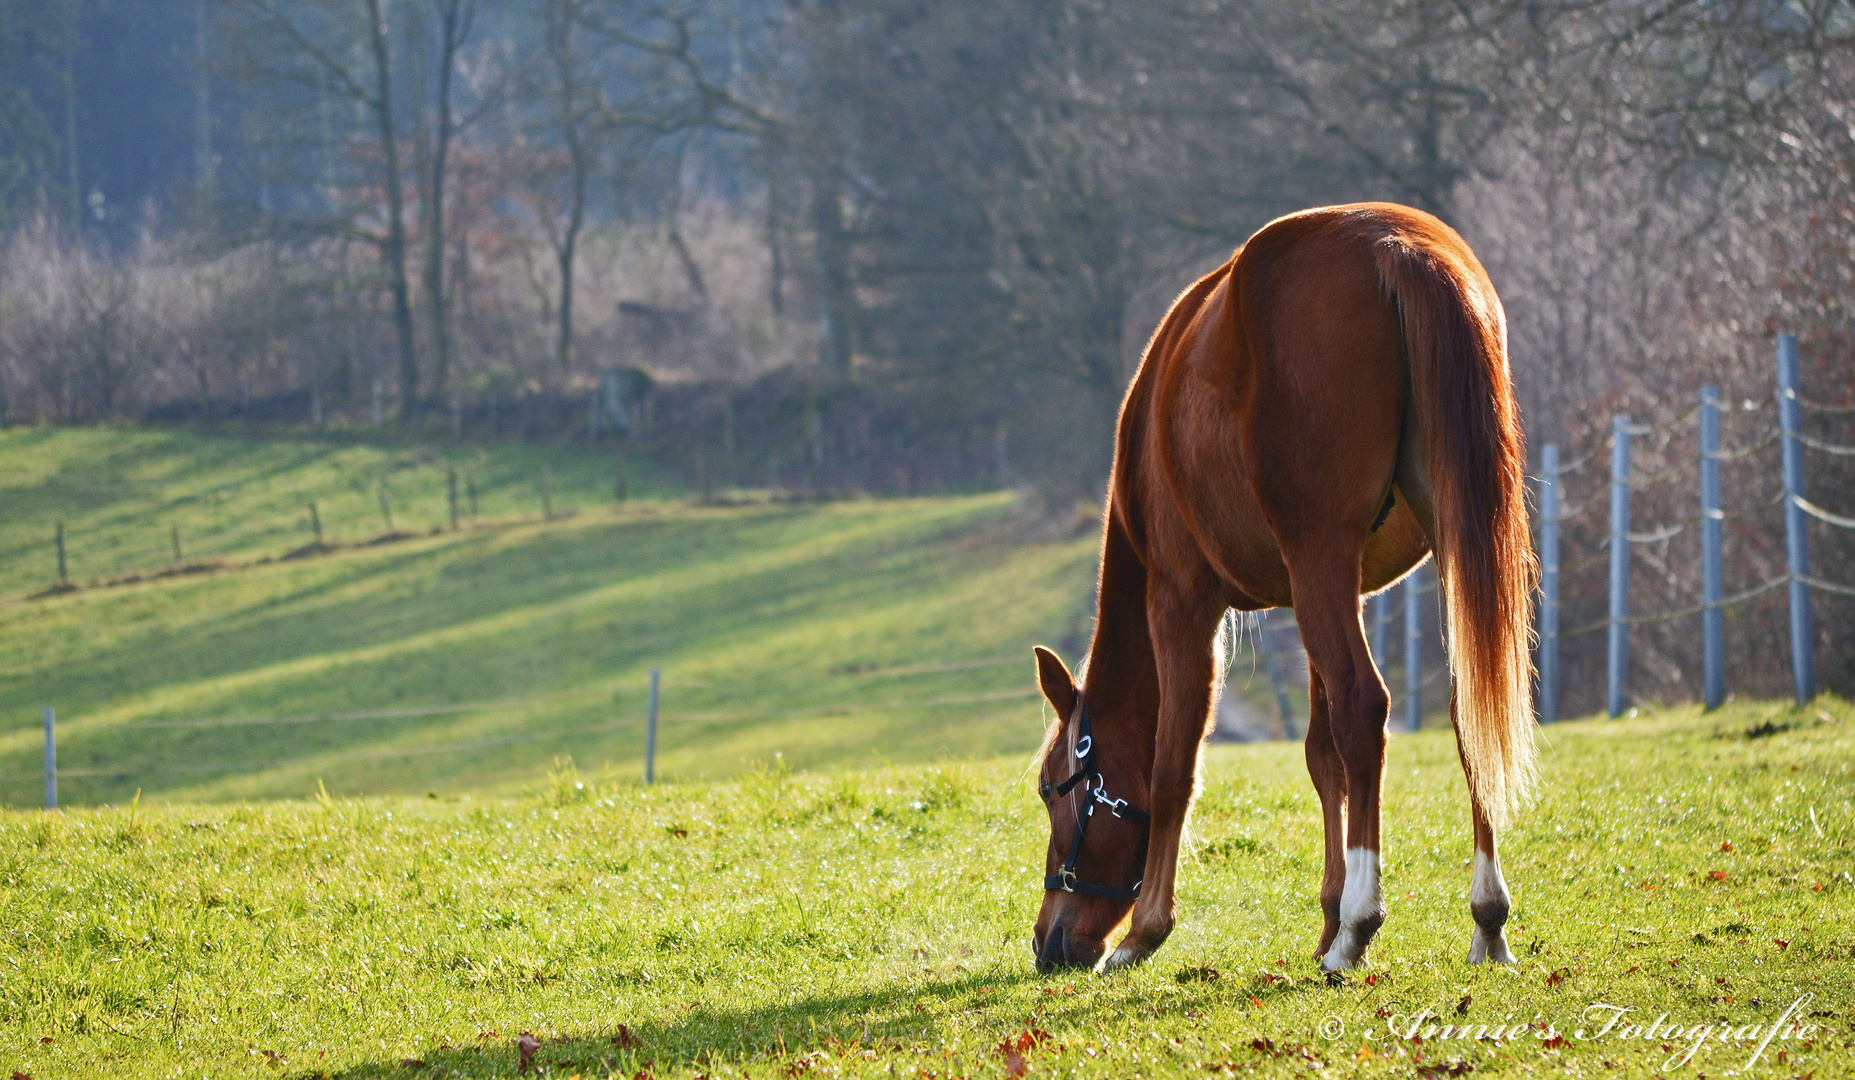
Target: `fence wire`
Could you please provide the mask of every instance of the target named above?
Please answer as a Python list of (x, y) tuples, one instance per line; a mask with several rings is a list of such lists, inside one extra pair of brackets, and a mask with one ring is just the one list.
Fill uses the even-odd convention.
[(1845, 529), (1855, 529), (1855, 518), (1841, 516), (1827, 511), (1799, 495), (1792, 495), (1789, 500), (1807, 514), (1827, 524)]
[(1837, 456), (1855, 456), (1855, 446), (1830, 443), (1816, 439), (1800, 432), (1792, 432), (1791, 436), (1807, 447), (1825, 453)]
[(1839, 405), (1822, 402), (1806, 397), (1793, 390), (1787, 389), (1781, 389), (1778, 394), (1797, 402), (1804, 409), (1815, 412), (1833, 415), (1855, 415), (1855, 405)]

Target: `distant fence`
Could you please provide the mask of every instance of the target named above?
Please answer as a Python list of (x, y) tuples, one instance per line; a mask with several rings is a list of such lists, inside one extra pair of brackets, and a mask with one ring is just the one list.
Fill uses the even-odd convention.
[[(899, 699), (867, 699), (774, 710), (704, 710), (666, 713), (660, 718), (665, 724), (804, 719), (957, 707), (1034, 699), (1041, 693), (1034, 685), (1011, 689)], [(266, 717), (190, 718), (138, 721), (113, 726), (111, 730), (206, 729), (393, 721), (515, 710), (560, 703), (537, 700), (501, 701), (368, 709)], [(140, 777), (256, 773), (291, 763), (282, 761), (173, 764), (138, 768), (87, 767), (59, 769), (56, 756), (57, 740), (54, 710), (48, 706), (43, 713), (45, 806), (56, 809), (59, 778), (135, 779)], [(459, 753), (552, 740), (568, 740), (635, 727), (639, 720), (628, 717), (565, 730), (525, 731), (485, 738), (335, 754), (314, 763), (321, 766)], [(1030, 670), (1029, 655), (1008, 659), (980, 659), (836, 673), (838, 678), (903, 677), (1019, 665)], [(643, 776), (647, 783), (654, 781), (661, 683), (658, 667), (650, 669), (646, 710)], [(41, 773), (0, 774), (0, 782), (36, 781)]]
[[(1606, 709), (1612, 718), (1623, 713), (1628, 697), (1629, 627), (1699, 617), (1703, 660), (1702, 698), (1710, 709), (1725, 700), (1724, 614), (1727, 608), (1788, 584), (1790, 643), (1795, 698), (1801, 703), (1814, 696), (1811, 590), (1855, 597), (1855, 586), (1814, 577), (1809, 568), (1806, 529), (1810, 518), (1839, 529), (1855, 529), (1855, 519), (1819, 507), (1805, 496), (1805, 451), (1843, 457), (1855, 455), (1855, 447), (1816, 439), (1801, 431), (1804, 411), (1833, 415), (1855, 414), (1855, 405), (1814, 401), (1800, 393), (1797, 338), (1787, 333), (1776, 338), (1776, 426), (1751, 434), (1740, 445), (1722, 448), (1719, 388), (1703, 386), (1695, 406), (1655, 424), (1637, 425), (1627, 415), (1614, 417), (1608, 436), (1570, 463), (1562, 463), (1556, 444), (1543, 447), (1539, 483), (1541, 513), (1538, 534), (1542, 568), (1539, 622), (1539, 710), (1542, 723), (1557, 720), (1560, 712), (1560, 645), (1565, 639), (1606, 632)], [(1600, 459), (1609, 450), (1609, 529), (1602, 548), (1569, 569), (1582, 569), (1601, 561), (1609, 563), (1606, 617), (1569, 629), (1560, 627), (1561, 541), (1561, 525), (1599, 506), (1597, 494), (1574, 506), (1564, 502), (1564, 480)], [(1701, 527), (1702, 595), (1700, 603), (1661, 612), (1631, 614), (1629, 596), (1631, 547), (1668, 540), (1693, 525)], [(1768, 580), (1746, 583), (1727, 596), (1723, 579), (1723, 525), (1726, 520), (1757, 515), (1780, 504), (1783, 508), (1788, 570)], [(1631, 492), (1677, 480), (1698, 471), (1697, 507), (1693, 513), (1652, 528), (1636, 529), (1631, 517)], [(1698, 418), (1697, 451), (1692, 459), (1655, 475), (1635, 476), (1631, 464), (1631, 439), (1686, 424)], [(1722, 504), (1720, 464), (1752, 457), (1775, 445), (1781, 448), (1778, 484), (1729, 509)]]

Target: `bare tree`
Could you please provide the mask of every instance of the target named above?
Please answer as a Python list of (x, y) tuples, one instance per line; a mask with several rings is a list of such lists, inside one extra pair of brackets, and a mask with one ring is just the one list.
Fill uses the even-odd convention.
[[(390, 33), (383, 0), (225, 0), (231, 21), (223, 37), (235, 51), (231, 69), (251, 83), (313, 108), (316, 96), (325, 93), (358, 106), (370, 119), (372, 138), (356, 156), (359, 164), (373, 163), (373, 189), (384, 204), (385, 221), (377, 227), (366, 224), (370, 207), (365, 200), (348, 219), (335, 223), (338, 230), (367, 239), (377, 247), (387, 276), (396, 349), (401, 417), (410, 422), (419, 411), (420, 376), (408, 269), (401, 140)], [(323, 152), (340, 154), (342, 147), (328, 146)]]

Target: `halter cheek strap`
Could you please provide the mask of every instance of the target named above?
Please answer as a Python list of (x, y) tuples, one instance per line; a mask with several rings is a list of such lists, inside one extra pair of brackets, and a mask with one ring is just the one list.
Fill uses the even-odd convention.
[(1150, 826), (1150, 816), (1144, 811), (1129, 805), (1125, 799), (1114, 799), (1106, 793), (1093, 746), (1090, 715), (1087, 704), (1082, 701), (1074, 753), (1080, 764), (1076, 771), (1055, 788), (1055, 797), (1065, 797), (1080, 784), (1085, 796), (1077, 815), (1076, 829), (1064, 863), (1057, 873), (1046, 876), (1044, 887), (1048, 891), (1062, 891), (1121, 901), (1136, 900), (1142, 883), (1138, 881), (1130, 888), (1118, 888), (1078, 879), (1076, 868), (1087, 826), (1098, 805), (1105, 807), (1114, 817), (1135, 822), (1144, 828)]

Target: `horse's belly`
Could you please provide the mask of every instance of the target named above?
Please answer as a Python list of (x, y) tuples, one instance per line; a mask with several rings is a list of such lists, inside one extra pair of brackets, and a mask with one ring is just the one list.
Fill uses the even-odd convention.
[(1419, 564), (1430, 552), (1430, 544), (1402, 492), (1395, 489), (1395, 505), (1381, 527), (1369, 535), (1361, 556), (1361, 595), (1377, 592), (1396, 582)]

